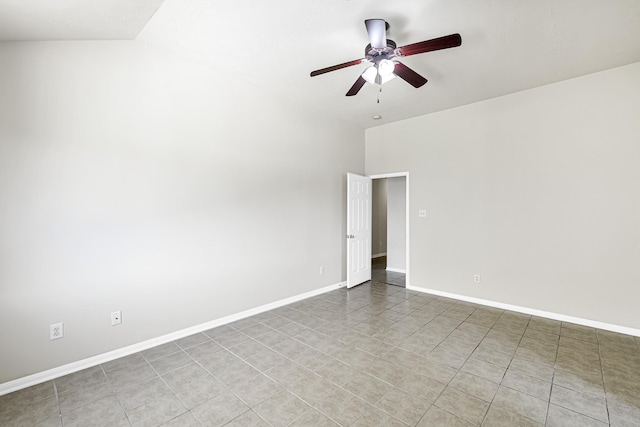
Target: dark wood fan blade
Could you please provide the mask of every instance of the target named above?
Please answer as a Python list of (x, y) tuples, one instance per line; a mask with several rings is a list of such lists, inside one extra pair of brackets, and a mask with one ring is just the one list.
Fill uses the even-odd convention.
[(460, 46), (462, 42), (460, 34), (457, 33), (446, 36), (416, 43), (400, 47), (398, 50), (402, 56), (408, 56), (427, 52), (450, 48)]
[(360, 64), (366, 60), (364, 59), (357, 59), (359, 60), (355, 60), (336, 65), (313, 71), (310, 74), (311, 77), (315, 76), (329, 72), (356, 65)]
[(359, 77), (353, 85), (346, 94), (346, 96), (352, 96), (356, 95), (366, 82), (366, 80), (361, 76), (359, 76)]
[(394, 74), (399, 77), (406, 81), (417, 89), (427, 83), (427, 79), (420, 75), (416, 72), (403, 64), (399, 62), (396, 62), (394, 70)]

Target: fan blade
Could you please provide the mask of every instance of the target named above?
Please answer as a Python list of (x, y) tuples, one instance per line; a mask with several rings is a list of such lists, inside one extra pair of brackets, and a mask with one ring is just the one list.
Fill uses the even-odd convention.
[(357, 59), (359, 60), (355, 60), (336, 65), (313, 71), (310, 74), (311, 77), (315, 76), (329, 72), (356, 65), (360, 64), (366, 60), (364, 59)]
[(387, 46), (386, 37), (386, 22), (382, 19), (365, 19), (365, 24), (370, 40), (372, 48), (379, 49), (383, 49)]
[(360, 76), (346, 94), (346, 96), (352, 96), (356, 95), (366, 82), (366, 80), (361, 76)]
[(427, 52), (450, 48), (460, 46), (462, 42), (460, 34), (457, 33), (446, 36), (416, 43), (400, 47), (398, 50), (401, 56), (408, 56)]
[(427, 83), (427, 79), (420, 75), (416, 72), (400, 62), (395, 62), (394, 74), (401, 78), (416, 88), (420, 87)]

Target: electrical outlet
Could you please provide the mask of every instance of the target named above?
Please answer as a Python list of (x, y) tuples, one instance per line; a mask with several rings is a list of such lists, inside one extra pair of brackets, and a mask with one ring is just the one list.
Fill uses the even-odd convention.
[(427, 211), (424, 209), (420, 209), (418, 212), (419, 217), (423, 217), (423, 218), (427, 216)]
[(122, 323), (122, 320), (121, 311), (115, 311), (111, 313), (111, 325), (113, 326), (118, 325)]
[(320, 266), (319, 270), (319, 274), (322, 275), (324, 274), (324, 266)]
[(51, 324), (50, 327), (50, 340), (54, 340), (58, 339), (63, 338), (64, 334), (64, 330), (62, 321), (59, 323)]
[(479, 284), (481, 282), (481, 278), (480, 274), (475, 274), (474, 277), (474, 283)]

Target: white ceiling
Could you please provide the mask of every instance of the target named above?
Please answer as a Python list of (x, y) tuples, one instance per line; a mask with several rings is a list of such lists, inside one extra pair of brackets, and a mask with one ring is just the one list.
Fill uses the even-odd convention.
[(61, 40), (113, 40), (134, 39), (160, 6), (163, 0), (0, 0), (0, 41)]
[[(378, 0), (329, 0), (321, 1), (281, 0), (165, 0), (156, 13), (161, 0), (37, 0), (0, 0), (0, 39), (119, 39), (136, 37), (151, 44), (209, 63), (217, 72), (232, 73), (256, 86), (256, 90), (289, 99), (323, 114), (334, 115), (362, 127), (369, 127), (466, 104), (627, 64), (640, 61), (640, 0), (396, 0), (382, 3)], [(367, 65), (359, 65), (311, 78), (310, 71), (362, 57), (368, 40), (363, 21), (367, 18), (383, 18), (392, 25), (387, 36), (400, 46), (457, 32), (462, 35), (463, 43), (461, 47), (403, 58), (403, 62), (430, 80), (418, 90), (398, 78), (385, 84), (378, 104), (376, 86), (366, 85), (355, 98), (343, 96)], [(382, 114), (383, 120), (372, 121), (373, 114)], [(31, 28), (23, 23), (33, 20)]]

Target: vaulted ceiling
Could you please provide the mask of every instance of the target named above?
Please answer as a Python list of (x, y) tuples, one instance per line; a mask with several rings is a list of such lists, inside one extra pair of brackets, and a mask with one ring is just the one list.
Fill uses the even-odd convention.
[[(54, 40), (137, 39), (209, 65), (218, 80), (221, 75), (244, 80), (259, 93), (286, 99), (318, 113), (335, 116), (364, 128), (454, 107), (640, 61), (640, 2), (636, 0), (544, 0), (530, 1), (496, 0), (397, 0), (386, 2), (371, 0), (330, 0), (319, 2), (292, 0), (226, 0), (55, 0), (0, 0), (0, 40)], [(377, 86), (367, 84), (355, 98), (344, 95), (367, 65), (362, 64), (312, 78), (309, 71), (363, 57), (368, 38), (363, 22), (366, 18), (383, 18), (391, 25), (387, 36), (400, 46), (453, 33), (461, 33), (463, 42), (460, 47), (403, 58), (403, 62), (427, 78), (429, 82), (418, 90), (398, 78), (384, 84), (380, 93)], [(372, 115), (382, 115), (382, 120), (372, 121)]]

